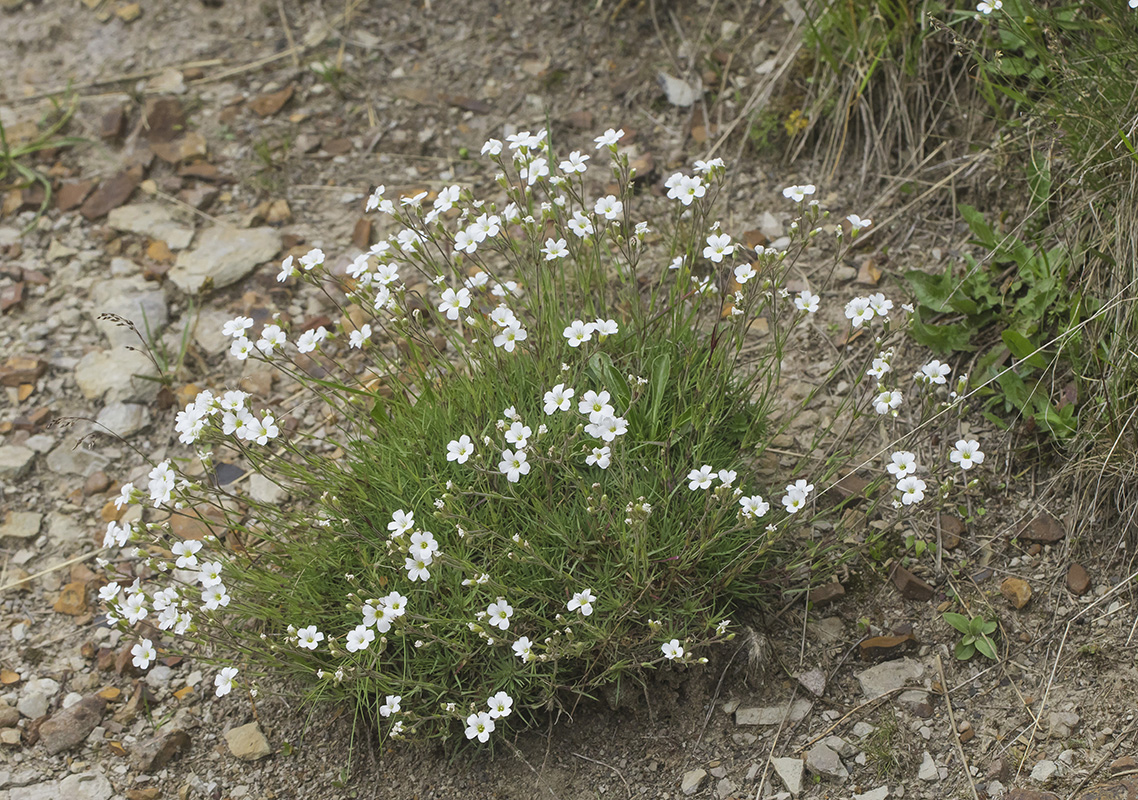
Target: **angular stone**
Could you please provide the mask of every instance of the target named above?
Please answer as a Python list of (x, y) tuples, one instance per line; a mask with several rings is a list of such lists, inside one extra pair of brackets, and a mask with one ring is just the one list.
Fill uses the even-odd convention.
[(1062, 524), (1048, 512), (1044, 511), (1040, 513), (1018, 532), (1018, 538), (1029, 541), (1045, 544), (1057, 542), (1065, 537), (1066, 532)]
[(98, 726), (102, 720), (106, 705), (106, 701), (96, 695), (91, 695), (69, 707), (58, 711), (42, 724), (39, 729), (41, 740), (49, 753), (53, 755), (72, 749), (83, 743), (94, 728)]
[(276, 506), (287, 500), (289, 495), (287, 491), (271, 480), (259, 473), (253, 473), (248, 482), (248, 493), (250, 498), (258, 502), (272, 506)]
[(46, 372), (48, 365), (45, 360), (19, 356), (14, 356), (7, 359), (0, 369), (0, 386), (17, 387), (23, 384), (34, 383)]
[(802, 788), (802, 780), (805, 766), (803, 760), (796, 758), (772, 758), (771, 764), (776, 773), (792, 796), (798, 796)]
[(701, 787), (707, 776), (707, 772), (702, 769), (698, 768), (685, 773), (681, 782), (681, 791), (686, 797), (696, 793)]
[(1078, 727), (1081, 721), (1079, 714), (1072, 711), (1063, 711), (1061, 712), (1051, 712), (1048, 716), (1048, 720), (1050, 731), (1050, 736), (1057, 739), (1068, 739)]
[(200, 235), (197, 246), (194, 250), (181, 253), (167, 277), (182, 291), (191, 294), (199, 292), (208, 286), (217, 289), (233, 284), (250, 273), (258, 266), (274, 258), (280, 250), (281, 241), (279, 231), (265, 227), (242, 230), (225, 226), (216, 226), (206, 230)]
[(1025, 581), (1016, 577), (1008, 577), (1001, 584), (1000, 591), (1006, 600), (1017, 609), (1022, 609), (1030, 600), (1032, 596), (1032, 591), (1030, 585)]
[(185, 127), (185, 117), (181, 102), (176, 98), (167, 96), (149, 97), (144, 107), (144, 119), (145, 123), (142, 135), (151, 142), (169, 142), (181, 135)]
[(768, 726), (781, 724), (785, 718), (788, 724), (798, 722), (807, 715), (813, 704), (808, 700), (801, 698), (792, 702), (789, 708), (785, 705), (766, 707), (756, 707), (738, 708), (735, 712), (735, 721), (737, 725), (763, 725)]
[(1066, 575), (1066, 584), (1069, 590), (1075, 595), (1080, 596), (1086, 593), (1090, 587), (1091, 579), (1086, 569), (1079, 564), (1075, 563), (1070, 566)]
[(9, 800), (60, 800), (61, 797), (59, 783), (53, 780), (19, 787), (12, 787), (9, 791)]
[(70, 211), (78, 207), (86, 198), (94, 187), (94, 182), (89, 180), (65, 182), (55, 195), (56, 206), (61, 211)]
[(146, 406), (133, 403), (113, 403), (104, 407), (97, 416), (97, 421), (104, 429), (112, 434), (125, 438), (129, 437), (150, 425), (150, 412)]
[(929, 693), (923, 690), (914, 689), (902, 692), (897, 696), (897, 703), (903, 707), (908, 709), (915, 715), (924, 719), (930, 718), (933, 714), (933, 710)]
[(28, 448), (17, 445), (5, 445), (0, 447), (0, 480), (17, 480), (23, 477), (31, 467), (36, 453)]
[(10, 511), (5, 515), (5, 519), (0, 528), (0, 538), (30, 539), (38, 535), (42, 523), (43, 515), (35, 512), (21, 511)]
[(21, 716), (17, 708), (9, 706), (5, 703), (0, 704), (0, 727), (7, 728), (16, 726), (20, 720)]
[(151, 147), (156, 156), (171, 164), (176, 164), (185, 161), (206, 156), (208, 150), (206, 138), (198, 131), (190, 131), (181, 137), (170, 142), (164, 143), (151, 142)]
[(917, 638), (911, 634), (900, 636), (879, 636), (864, 640), (859, 645), (861, 660), (872, 662), (897, 658), (916, 649), (919, 645)]
[(156, 395), (158, 390), (157, 382), (134, 376), (157, 377), (156, 369), (144, 353), (124, 348), (115, 348), (107, 351), (92, 351), (83, 357), (75, 369), (75, 380), (86, 399), (95, 400), (105, 397), (107, 402), (124, 401), (150, 402)]
[(53, 606), (55, 612), (75, 616), (81, 616), (88, 611), (86, 592), (86, 582), (80, 581), (74, 581), (66, 585), (61, 589), (60, 594)]
[(907, 658), (896, 661), (889, 661), (870, 668), (856, 675), (863, 692), (867, 698), (872, 699), (901, 688), (910, 680), (915, 681), (920, 679), (924, 673), (924, 667), (920, 663)]
[(939, 770), (937, 765), (929, 752), (925, 750), (923, 757), (918, 773), (918, 778), (923, 781), (930, 782), (938, 781), (940, 779)]
[(260, 95), (249, 102), (250, 109), (260, 117), (266, 117), (278, 113), (292, 96), (295, 90), (291, 84), (276, 92)]
[(178, 220), (167, 205), (155, 203), (137, 203), (113, 209), (108, 215), (107, 224), (117, 230), (135, 233), (165, 242), (171, 250), (180, 250), (188, 247), (194, 236), (194, 228)]
[(59, 797), (68, 800), (110, 800), (114, 795), (114, 789), (110, 782), (104, 775), (97, 773), (72, 774), (59, 782)]
[(250, 761), (266, 757), (272, 753), (272, 749), (256, 721), (233, 729), (224, 734), (230, 752), (239, 759)]
[(889, 796), (889, 790), (888, 786), (881, 786), (861, 794), (855, 793), (853, 796), (854, 800), (886, 800)]
[(1040, 791), (1018, 788), (1012, 788), (1004, 796), (1004, 800), (1061, 800), (1058, 796), (1052, 792)]
[(189, 749), (191, 742), (189, 734), (182, 730), (173, 730), (160, 733), (147, 740), (136, 745), (132, 751), (132, 759), (137, 770), (145, 774), (153, 774), (164, 767), (167, 763), (177, 755)]
[(66, 440), (47, 454), (46, 463), (49, 470), (56, 475), (79, 475), (85, 477), (107, 466), (110, 462), (109, 457), (100, 451), (84, 449), (82, 445), (76, 447), (76, 441)]
[(818, 698), (824, 694), (826, 686), (826, 675), (821, 669), (815, 669), (807, 672), (801, 673), (796, 676), (799, 683), (808, 691)]
[(904, 598), (923, 602), (932, 599), (935, 593), (934, 588), (926, 582), (916, 576), (911, 572), (898, 564), (890, 576)]
[(1073, 800), (1138, 800), (1138, 779), (1126, 779), (1118, 781), (1097, 785), (1081, 792)]
[[(165, 293), (154, 284), (146, 281), (140, 277), (110, 279), (96, 284), (92, 294), (91, 310), (96, 326), (113, 347), (141, 347), (140, 334), (142, 339), (155, 341), (167, 326), (169, 318)], [(103, 314), (113, 314), (133, 323), (137, 334), (120, 321), (100, 318)]]
[(959, 547), (966, 531), (965, 524), (959, 517), (945, 513), (940, 513), (939, 519), (941, 534), (941, 542), (944, 548), (949, 551), (954, 550)]
[(1138, 760), (1131, 756), (1124, 756), (1115, 760), (1110, 764), (1109, 768), (1111, 776), (1116, 776), (1134, 774), (1138, 775)]
[(1057, 762), (1052, 760), (1041, 760), (1034, 765), (1030, 776), (1032, 780), (1043, 783), (1048, 781), (1057, 774), (1059, 770), (1059, 766)]
[(812, 605), (817, 608), (821, 608), (831, 603), (844, 597), (845, 593), (844, 587), (839, 583), (833, 582), (822, 585), (811, 590), (809, 594), (809, 600)]
[(849, 777), (849, 773), (836, 752), (823, 742), (818, 742), (807, 752), (806, 761), (806, 767), (813, 773), (832, 780), (843, 781)]
[(127, 201), (141, 182), (143, 173), (142, 167), (136, 165), (115, 175), (99, 184), (98, 188), (91, 194), (87, 198), (80, 209), (80, 213), (88, 220), (93, 220), (103, 216), (113, 209), (118, 207)]

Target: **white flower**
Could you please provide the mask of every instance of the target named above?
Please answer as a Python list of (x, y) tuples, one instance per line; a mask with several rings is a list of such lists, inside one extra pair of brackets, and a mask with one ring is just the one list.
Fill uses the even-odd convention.
[(430, 579), (430, 575), (429, 568), (433, 560), (433, 555), (425, 554), (421, 552), (413, 556), (409, 556), (405, 558), (405, 569), (408, 573), (408, 577), (412, 582), (419, 581), (425, 582)]
[(432, 533), (428, 531), (417, 531), (411, 535), (409, 550), (409, 554), (420, 556), (426, 559), (428, 563), (432, 562), (434, 557), (439, 551), (439, 546), (437, 541)]
[(984, 453), (979, 448), (980, 446), (978, 440), (964, 440), (962, 439), (957, 441), (954, 449), (950, 452), (950, 462), (959, 464), (962, 469), (966, 470), (970, 469), (975, 465), (982, 463), (985, 457)]
[(316, 248), (312, 249), (299, 259), (299, 265), (306, 271), (310, 271), (315, 267), (323, 263), (325, 258), (325, 255), (322, 250)]
[(484, 143), (481, 149), (481, 155), (487, 155), (496, 156), (500, 154), (502, 150), (503, 144), (499, 139), (491, 138)]
[(568, 221), (568, 225), (571, 231), (579, 238), (584, 238), (594, 233), (594, 227), (591, 220), (580, 212), (575, 210), (572, 218)]
[(457, 320), (462, 309), (469, 307), (471, 302), (471, 296), (468, 289), (462, 288), (457, 292), (453, 289), (448, 287), (442, 294), (442, 299), (438, 306), (439, 312), (445, 312), (446, 316), (449, 320)]
[(892, 454), (890, 463), (886, 466), (887, 471), (899, 480), (915, 473), (917, 467), (915, 454), (908, 451), (897, 451)]
[(385, 718), (397, 713), (401, 710), (401, 706), (402, 696), (396, 695), (386, 695), (385, 703), (379, 707), (379, 711), (380, 715)]
[(585, 458), (588, 465), (595, 465), (603, 469), (607, 469), (611, 463), (611, 449), (608, 445), (601, 447), (593, 447), (590, 454)]
[(950, 366), (935, 359), (922, 366), (918, 372), (914, 373), (914, 380), (927, 384), (944, 385), (947, 383), (947, 377), (951, 372)]
[(914, 476), (910, 475), (899, 480), (896, 487), (898, 491), (902, 492), (901, 502), (905, 505), (910, 505), (921, 501), (924, 497), (924, 491), (926, 487), (926, 483), (922, 480)]
[(604, 147), (615, 147), (617, 143), (624, 135), (623, 129), (617, 130), (609, 128), (601, 135), (595, 138), (594, 141), (598, 150)]
[(589, 616), (594, 612), (593, 604), (598, 599), (592, 592), (592, 590), (588, 588), (580, 592), (576, 592), (568, 603), (566, 608), (570, 611), (578, 610), (584, 616)]
[(372, 334), (372, 330), (370, 324), (365, 323), (359, 329), (355, 330), (350, 333), (349, 342), (350, 347), (360, 349), (370, 338)]
[(570, 409), (571, 405), (571, 399), (575, 393), (572, 388), (566, 388), (563, 383), (559, 383), (544, 395), (544, 412), (548, 415), (553, 415), (557, 410), (566, 411)]
[(698, 176), (687, 177), (682, 175), (677, 189), (678, 193), (678, 198), (684, 206), (690, 206), (692, 202), (696, 199), (704, 197), (706, 193), (706, 186)]
[(583, 155), (578, 151), (571, 152), (566, 160), (559, 163), (559, 168), (562, 172), (567, 174), (578, 173), (584, 173), (587, 168), (585, 162), (591, 157), (587, 155)]
[(244, 337), (244, 331), (252, 326), (254, 322), (250, 317), (238, 316), (224, 323), (222, 331), (223, 336), (230, 337)]
[(706, 240), (707, 244), (703, 251), (703, 257), (710, 259), (713, 263), (718, 263), (722, 262), (724, 257), (732, 255), (734, 251), (734, 247), (731, 243), (731, 238), (728, 234), (723, 233), (709, 235)]
[(797, 309), (804, 312), (811, 313), (817, 312), (819, 308), (820, 296), (813, 294), (808, 290), (802, 290), (795, 298), (794, 302)]
[(456, 253), (465, 252), (469, 254), (475, 252), (477, 248), (478, 242), (468, 230), (460, 230), (455, 234), (454, 251)]
[(582, 343), (591, 340), (594, 327), (593, 323), (586, 323), (581, 320), (574, 320), (569, 326), (564, 329), (563, 336), (568, 340), (569, 346), (576, 348)]
[(243, 336), (234, 339), (231, 345), (230, 354), (239, 360), (245, 361), (251, 353), (254, 346), (252, 341)]
[(359, 652), (367, 648), (371, 642), (375, 640), (376, 636), (375, 631), (362, 624), (357, 626), (347, 634), (345, 646), (349, 652)]
[(545, 246), (542, 250), (546, 257), (545, 261), (551, 261), (567, 257), (569, 252), (566, 239), (562, 238), (555, 240), (550, 238), (545, 241)]
[(685, 651), (678, 639), (673, 639), (661, 646), (662, 654), (669, 660), (674, 660), (683, 657)]
[(148, 615), (148, 610), (145, 605), (146, 601), (145, 595), (140, 591), (136, 591), (128, 596), (121, 610), (131, 624), (135, 624)]
[(324, 326), (319, 326), (317, 329), (305, 331), (298, 339), (297, 344), (298, 351), (302, 353), (309, 353), (316, 349), (316, 346), (326, 338), (328, 333)]
[(791, 199), (800, 204), (807, 195), (813, 195), (817, 188), (811, 184), (807, 185), (793, 185), (783, 189), (782, 193), (785, 198)]
[(597, 334), (599, 341), (604, 341), (609, 336), (616, 335), (619, 331), (618, 323), (612, 319), (606, 319), (597, 318), (593, 324), (593, 332)]
[(505, 328), (520, 324), (513, 311), (504, 304), (500, 304), (490, 313), (489, 317), (494, 324), (501, 328)]
[(282, 262), (280, 271), (276, 277), (277, 282), (283, 282), (297, 273), (294, 267), (294, 257), (290, 254)]
[(508, 443), (520, 450), (525, 448), (528, 442), (528, 438), (532, 435), (532, 431), (530, 427), (525, 425), (520, 421), (514, 421), (506, 431), (504, 437)]
[(903, 398), (901, 391), (882, 389), (875, 397), (873, 401), (875, 412), (881, 415), (888, 413), (892, 413), (896, 417), (896, 410), (902, 404)]
[(489, 707), (489, 715), (495, 719), (509, 716), (512, 711), (513, 700), (505, 691), (500, 691), (493, 696), (487, 699), (487, 703)]
[(414, 527), (414, 511), (407, 512), (402, 509), (397, 509), (392, 516), (392, 521), (387, 524), (387, 529), (391, 532), (390, 536), (393, 538), (399, 536)]
[(872, 219), (864, 219), (855, 214), (849, 214), (846, 219), (850, 223), (852, 232), (856, 233), (861, 230), (867, 228), (872, 225)]
[(506, 475), (509, 482), (518, 482), (521, 476), (529, 473), (530, 469), (530, 465), (527, 460), (527, 455), (522, 449), (515, 452), (510, 450), (503, 450), (499, 467), (500, 472)]
[(513, 352), (517, 343), (528, 338), (528, 332), (516, 322), (508, 326), (499, 333), (493, 337), (493, 343), (496, 347), (500, 347), (507, 352)]
[(734, 267), (734, 278), (740, 285), (744, 285), (752, 279), (757, 273), (751, 264), (745, 264)]
[(871, 306), (869, 297), (857, 297), (848, 302), (844, 311), (846, 318), (851, 320), (852, 327), (857, 328), (872, 321), (875, 316), (875, 311)]
[(447, 461), (455, 461), (460, 464), (464, 464), (474, 452), (474, 447), (471, 439), (469, 435), (463, 434), (459, 439), (450, 441), (447, 446), (448, 451), (447, 456)]
[[(975, 7), (977, 11), (986, 16), (995, 11), (1002, 9), (1003, 4), (1001, 0), (991, 0), (991, 2), (983, 0)], [(1131, 0), (1130, 7), (1134, 8), (1138, 7), (1136, 0)]]
[(373, 191), (366, 202), (365, 207), (365, 213), (372, 211), (378, 208), (385, 192), (385, 185), (378, 185)]
[(218, 584), (204, 588), (201, 594), (204, 610), (216, 610), (221, 607), (228, 606), (230, 601), (230, 597), (227, 593), (226, 588), (223, 584), (219, 583)]
[(590, 422), (586, 429), (589, 434), (608, 442), (612, 442), (618, 437), (624, 435), (627, 431), (627, 422), (623, 417), (604, 415), (595, 421)]
[(698, 469), (694, 469), (690, 471), (687, 477), (689, 481), (689, 489), (693, 491), (700, 489), (708, 489), (716, 476), (715, 472), (711, 466), (706, 464)]
[(722, 158), (717, 157), (707, 161), (697, 160), (694, 163), (694, 170), (702, 174), (707, 174), (718, 168), (725, 168), (725, 163)]
[(510, 646), (516, 656), (520, 658), (524, 663), (528, 663), (533, 657), (531, 640), (527, 637), (522, 636)]
[(175, 543), (171, 548), (174, 555), (178, 557), (176, 561), (176, 567), (180, 569), (192, 569), (196, 567), (198, 563), (196, 553), (202, 549), (202, 542), (195, 540), (182, 540)]
[(465, 734), (467, 739), (473, 739), (477, 738), (479, 742), (485, 743), (489, 738), (490, 733), (494, 731), (495, 727), (495, 722), (488, 712), (479, 712), (467, 716)]
[(497, 601), (489, 605), (486, 612), (489, 624), (503, 630), (507, 630), (509, 626), (509, 621), (514, 612), (513, 609), (504, 598), (498, 598)]
[(608, 220), (615, 220), (620, 216), (623, 210), (623, 203), (612, 195), (608, 195), (597, 200), (594, 206), (594, 212)]
[(150, 498), (156, 508), (170, 501), (175, 483), (175, 476), (168, 460), (164, 460), (150, 471), (148, 487)]
[(769, 506), (760, 495), (753, 495), (740, 498), (741, 513), (747, 518), (760, 518), (766, 514), (769, 510)]
[(718, 471), (718, 478), (722, 485), (730, 487), (736, 479), (737, 475), (736, 471), (723, 469)]
[(297, 630), (296, 635), (299, 646), (310, 650), (315, 650), (320, 642), (324, 640), (325, 636), (322, 632), (318, 631), (315, 625)]
[(781, 501), (788, 513), (793, 514), (804, 508), (807, 500), (807, 494), (800, 490), (791, 487), (784, 496)]
[(474, 221), (468, 228), (468, 230), (478, 243), (482, 243), (487, 238), (496, 236), (500, 231), (500, 218), (496, 215), (490, 215), (484, 213), (477, 217)]
[(578, 413), (588, 415), (591, 422), (598, 421), (604, 417), (613, 415), (615, 411), (614, 407), (609, 404), (610, 396), (608, 392), (603, 390), (599, 393), (589, 389), (578, 404)]
[(893, 304), (891, 300), (886, 299), (882, 293), (876, 293), (868, 297), (869, 305), (878, 316), (887, 317), (889, 312), (893, 308)]
[(233, 667), (226, 667), (221, 669), (220, 673), (215, 676), (214, 683), (216, 689), (215, 693), (217, 697), (225, 696), (230, 693), (233, 688), (235, 679), (238, 673), (238, 669)]
[(887, 373), (892, 371), (892, 366), (888, 363), (888, 359), (892, 357), (892, 351), (879, 354), (879, 356), (874, 358), (871, 368), (866, 370), (866, 375), (879, 380)]

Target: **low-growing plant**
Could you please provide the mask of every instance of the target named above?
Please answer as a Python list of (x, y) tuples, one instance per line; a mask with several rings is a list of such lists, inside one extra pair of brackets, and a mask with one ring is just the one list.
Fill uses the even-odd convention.
[(956, 658), (963, 661), (969, 660), (978, 652), (993, 660), (999, 660), (994, 641), (990, 638), (997, 628), (997, 623), (980, 616), (970, 618), (954, 612), (944, 612), (943, 619), (963, 635), (957, 644), (954, 651)]
[(27, 157), (45, 150), (75, 146), (86, 142), (84, 138), (59, 135), (67, 125), (74, 113), (78, 100), (72, 96), (65, 108), (53, 99), (51, 115), (45, 119), (42, 129), (27, 141), (10, 143), (2, 120), (0, 120), (0, 187), (13, 176), (17, 176), (17, 185), (29, 186), (38, 185), (43, 189), (44, 196), (31, 223), (26, 230), (30, 230), (49, 207), (52, 195), (52, 182), (47, 174), (26, 163)]
[[(242, 391), (204, 391), (177, 416), (176, 431), (195, 457), (155, 464), (145, 491), (126, 484), (117, 503), (143, 503), (195, 518), (215, 532), (201, 541), (175, 538), (164, 521), (108, 526), (105, 545), (123, 547), (153, 570), (145, 586), (128, 557), (109, 565), (115, 580), (99, 592), (124, 630), (149, 616), (197, 656), (221, 666), (214, 683), (218, 696), (241, 684), (255, 695), (290, 675), (308, 686), (311, 699), (350, 700), (387, 737), (464, 737), (486, 742), (496, 728), (517, 726), (663, 665), (703, 663), (710, 648), (735, 636), (730, 615), (807, 588), (845, 553), (831, 526), (816, 525), (828, 509), (819, 492), (852, 457), (858, 419), (896, 419), (904, 399), (886, 347), (904, 325), (882, 293), (852, 300), (844, 312), (854, 328), (874, 328), (878, 337), (841, 402), (810, 437), (810, 454), (780, 477), (759, 470), (770, 445), (794, 419), (778, 408), (780, 373), (793, 331), (819, 309), (819, 294), (783, 290), (788, 272), (822, 231), (826, 213), (806, 201), (815, 186), (788, 186), (783, 197), (802, 206), (787, 250), (746, 251), (711, 216), (726, 168), (718, 159), (667, 179), (668, 219), (659, 234), (633, 215), (632, 170), (612, 129), (596, 138), (596, 150), (555, 159), (546, 131), (487, 141), (482, 151), (497, 167), (498, 200), (486, 200), (457, 185), (392, 200), (380, 185), (365, 203), (396, 229), (339, 275), (326, 268), (323, 251), (285, 259), (277, 280), (310, 283), (336, 304), (342, 323), (292, 327), (279, 317), (253, 335), (247, 316), (225, 323), (233, 358), (265, 361), (300, 388), (295, 408), (254, 411), (254, 399)], [(213, 468), (236, 458), (292, 495), (278, 505), (220, 487)], [(900, 514), (917, 508), (927, 487), (912, 453), (895, 453), (888, 468)], [(947, 367), (932, 361), (914, 379), (913, 422), (944, 408)], [(984, 459), (977, 442), (960, 440), (945, 462), (967, 471)], [(593, 157), (619, 193), (590, 198), (585, 174)], [(144, 670), (158, 655), (152, 639), (134, 645), (135, 663)], [(870, 221), (851, 215), (833, 254)], [(941, 501), (959, 487), (951, 476), (936, 488)], [(761, 316), (767, 333), (751, 330)]]

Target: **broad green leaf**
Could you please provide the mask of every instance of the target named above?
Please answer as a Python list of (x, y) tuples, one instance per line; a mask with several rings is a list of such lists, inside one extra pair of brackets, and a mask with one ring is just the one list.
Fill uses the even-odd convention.
[(990, 659), (994, 660), (998, 660), (994, 644), (988, 637), (982, 636), (975, 641), (975, 648), (984, 655)]
[(939, 325), (924, 323), (919, 318), (921, 314), (915, 314), (912, 319), (911, 334), (917, 342), (931, 349), (939, 355), (946, 355), (958, 351), (971, 351), (976, 348), (971, 343), (973, 330), (970, 326), (963, 323), (944, 325)]
[(968, 618), (960, 614), (951, 612), (947, 612), (943, 614), (943, 619), (960, 632), (965, 634), (969, 633), (969, 629), (970, 622)]
[(997, 245), (996, 236), (980, 212), (972, 206), (965, 204), (960, 204), (958, 209), (979, 242), (990, 249), (994, 249)]
[(1021, 362), (1039, 369), (1045, 369), (1047, 365), (1046, 361), (1040, 352), (1036, 352), (1036, 348), (1028, 338), (1017, 331), (1009, 329), (1002, 332), (1001, 337), (1013, 355)]
[(965, 661), (971, 658), (976, 651), (975, 646), (970, 644), (966, 645), (961, 642), (956, 644), (955, 653), (955, 657), (959, 660)]

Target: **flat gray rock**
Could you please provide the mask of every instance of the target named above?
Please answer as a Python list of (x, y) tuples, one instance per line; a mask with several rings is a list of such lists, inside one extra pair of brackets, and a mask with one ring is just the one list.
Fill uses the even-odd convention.
[(843, 781), (849, 777), (849, 773), (842, 762), (838, 754), (834, 750), (821, 741), (815, 745), (807, 752), (806, 761), (806, 766), (813, 773), (832, 780)]
[(177, 220), (169, 206), (156, 203), (140, 203), (121, 206), (110, 211), (107, 218), (107, 225), (118, 230), (136, 233), (165, 242), (171, 251), (183, 250), (190, 245), (194, 235), (193, 227)]
[(216, 226), (206, 230), (200, 235), (196, 249), (179, 254), (175, 264), (168, 274), (169, 279), (182, 291), (189, 294), (198, 293), (208, 286), (216, 289), (231, 285), (249, 274), (258, 266), (274, 258), (281, 249), (281, 237), (279, 231), (268, 227), (241, 229), (225, 226)]
[(866, 697), (871, 699), (896, 690), (904, 686), (910, 681), (920, 680), (924, 673), (924, 666), (918, 662), (908, 658), (885, 662), (857, 674), (857, 678)]
[(39, 513), (27, 511), (9, 511), (0, 523), (0, 538), (30, 539), (38, 535), (42, 523), (43, 515)]
[(108, 313), (117, 315), (133, 322), (138, 332), (145, 339), (156, 341), (169, 322), (169, 317), (165, 294), (156, 284), (148, 282), (140, 277), (115, 278), (97, 283), (93, 290), (91, 311), (98, 329), (113, 347), (134, 346), (142, 346), (138, 336), (127, 327), (119, 323), (99, 318), (101, 314)]
[(18, 445), (5, 445), (0, 447), (0, 480), (15, 480), (21, 478), (31, 467), (35, 454), (34, 450)]
[(735, 721), (737, 725), (762, 725), (769, 726), (781, 724), (785, 716), (788, 724), (797, 722), (807, 716), (813, 704), (808, 700), (800, 698), (794, 701), (789, 707), (789, 712), (786, 704), (767, 707), (742, 707), (735, 710)]
[(785, 758), (772, 758), (771, 764), (777, 774), (790, 793), (796, 797), (801, 793), (804, 768), (804, 763), (801, 759), (784, 757)]
[(102, 408), (97, 417), (97, 422), (109, 432), (124, 438), (128, 437), (147, 427), (150, 423), (150, 412), (146, 406), (134, 403), (112, 403)]
[(157, 376), (156, 370), (146, 355), (140, 352), (121, 347), (103, 351), (92, 351), (81, 359), (75, 370), (75, 379), (85, 398), (91, 400), (105, 398), (107, 402), (126, 401), (137, 401), (148, 402), (156, 396), (159, 387), (157, 382), (134, 376)]

